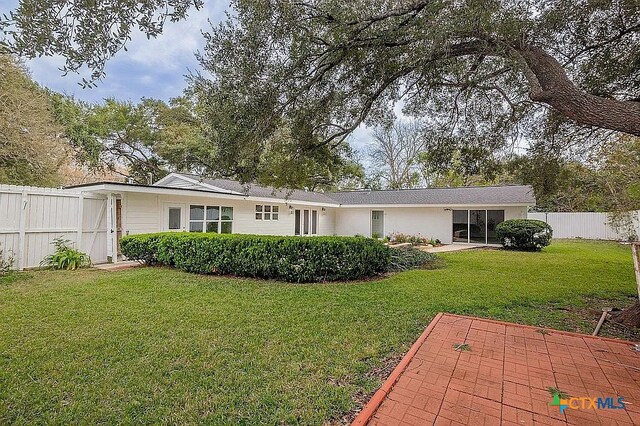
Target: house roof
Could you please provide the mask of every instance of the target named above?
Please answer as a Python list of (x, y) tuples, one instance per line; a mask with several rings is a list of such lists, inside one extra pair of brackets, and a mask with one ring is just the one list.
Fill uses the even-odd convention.
[(184, 176), (189, 178), (206, 184), (215, 189), (253, 197), (294, 200), (321, 203), (336, 204), (336, 201), (328, 197), (332, 194), (309, 191), (299, 190), (274, 189), (276, 188), (262, 186), (255, 184), (243, 184), (237, 181), (225, 179), (221, 179), (201, 178), (196, 175), (182, 174), (175, 174), (179, 176)]
[(237, 181), (225, 179), (218, 179), (202, 178), (196, 175), (174, 173), (173, 176), (182, 177), (196, 183), (204, 184), (211, 190), (222, 191), (254, 197), (294, 200), (319, 203), (338, 204), (345, 206), (386, 205), (481, 205), (485, 206), (510, 204), (517, 205), (535, 205), (535, 199), (531, 185), (523, 185), (485, 186), (445, 188), (432, 188), (393, 190), (365, 190), (321, 193), (317, 192), (297, 190), (280, 190), (253, 184), (244, 185)]
[(396, 204), (411, 205), (415, 204), (424, 205), (489, 205), (520, 204), (535, 205), (535, 199), (532, 188), (527, 185), (507, 185), (501, 186), (456, 187), (452, 188), (431, 188), (396, 190), (358, 191), (339, 192), (327, 194), (333, 200), (340, 204), (349, 205), (392, 205)]

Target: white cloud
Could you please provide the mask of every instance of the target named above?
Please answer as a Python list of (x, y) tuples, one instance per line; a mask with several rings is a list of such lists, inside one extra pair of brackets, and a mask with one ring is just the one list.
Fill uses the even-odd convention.
[(204, 39), (200, 31), (209, 28), (209, 18), (214, 22), (222, 19), (224, 11), (228, 6), (228, 1), (207, 2), (200, 10), (191, 9), (187, 19), (176, 23), (167, 22), (161, 35), (156, 38), (148, 39), (144, 33), (136, 32), (128, 46), (128, 53), (123, 58), (144, 65), (168, 71), (186, 72), (185, 64), (195, 64), (194, 52), (204, 47)]
[[(47, 57), (37, 58), (27, 61), (27, 65), (31, 71), (33, 79), (45, 86), (57, 91), (75, 95), (77, 98), (89, 101), (99, 101), (108, 97), (136, 101), (141, 97), (154, 97), (164, 99), (179, 96), (186, 85), (184, 77), (189, 69), (194, 70), (199, 67), (193, 52), (204, 47), (204, 39), (200, 31), (209, 28), (209, 18), (214, 24), (224, 18), (224, 11), (228, 6), (228, 0), (206, 1), (204, 6), (199, 10), (192, 9), (187, 19), (176, 23), (167, 22), (161, 35), (154, 39), (149, 39), (142, 33), (137, 31), (132, 34), (132, 39), (127, 45), (127, 51), (121, 51), (107, 63), (105, 68), (106, 76), (96, 88), (84, 89), (78, 84), (83, 77), (87, 78), (91, 75), (87, 70), (79, 75), (75, 74), (62, 75), (59, 68), (64, 65), (64, 57)], [(17, 5), (17, 0), (0, 0), (0, 10), (7, 11), (14, 9)]]

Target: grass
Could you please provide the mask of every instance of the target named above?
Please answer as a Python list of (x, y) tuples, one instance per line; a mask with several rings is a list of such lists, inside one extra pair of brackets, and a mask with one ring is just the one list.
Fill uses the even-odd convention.
[(338, 421), (381, 383), (375, 372), (390, 358), (404, 353), (438, 311), (477, 315), (545, 327), (568, 328), (591, 332), (583, 322), (568, 322), (574, 308), (579, 308), (595, 299), (616, 306), (625, 305), (636, 290), (630, 250), (614, 243), (558, 241), (540, 253), (523, 253), (494, 250), (465, 251), (447, 254), (445, 269), (405, 272), (381, 280), (356, 283), (299, 285), (192, 275), (168, 269), (142, 268), (124, 271), (28, 272), (0, 282), (0, 424), (13, 423), (107, 423), (316, 424)]

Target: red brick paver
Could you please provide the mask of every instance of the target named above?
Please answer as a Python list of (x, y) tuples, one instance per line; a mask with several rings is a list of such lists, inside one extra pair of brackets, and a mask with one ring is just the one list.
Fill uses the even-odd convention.
[[(434, 320), (358, 417), (353, 425), (540, 425), (625, 425), (640, 424), (640, 353), (633, 350), (633, 343), (552, 330), (543, 331), (533, 327), (449, 314), (439, 314)], [(559, 407), (550, 405), (552, 398), (549, 388), (557, 388), (572, 397), (601, 397), (624, 398), (625, 409), (567, 409), (560, 413)], [(456, 350), (453, 345), (466, 344), (470, 350)]]

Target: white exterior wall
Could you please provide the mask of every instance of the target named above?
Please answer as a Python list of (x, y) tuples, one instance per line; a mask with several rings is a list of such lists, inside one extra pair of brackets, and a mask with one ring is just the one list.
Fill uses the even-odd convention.
[(401, 233), (413, 235), (420, 235), (424, 237), (438, 239), (447, 244), (451, 244), (453, 231), (452, 210), (478, 209), (499, 210), (505, 210), (505, 220), (521, 218), (526, 218), (528, 208), (524, 206), (512, 207), (488, 206), (458, 206), (450, 208), (401, 207), (350, 208), (341, 208), (336, 211), (336, 235), (351, 236), (358, 234), (367, 236), (371, 236), (371, 210), (384, 210), (384, 236), (394, 233)]
[[(123, 214), (125, 227), (124, 234), (136, 234), (154, 232), (160, 232), (166, 230), (167, 217), (165, 211), (168, 206), (183, 206), (185, 231), (188, 230), (189, 205), (204, 205), (233, 207), (233, 219), (232, 232), (238, 234), (290, 235), (294, 235), (295, 215), (289, 213), (289, 204), (277, 201), (269, 202), (261, 202), (238, 199), (224, 199), (214, 197), (157, 195), (134, 193), (127, 193), (122, 197), (126, 200)], [(334, 235), (335, 212), (334, 208), (325, 207), (325, 213), (322, 212), (322, 207), (295, 203), (291, 203), (292, 209), (309, 209), (318, 211), (318, 235)], [(255, 220), (255, 208), (256, 204), (279, 206), (279, 219), (275, 221)]]
[(123, 196), (123, 234), (126, 235), (129, 231), (131, 234), (150, 233), (161, 231), (160, 218), (160, 212), (158, 201), (158, 195), (138, 193), (128, 193)]

